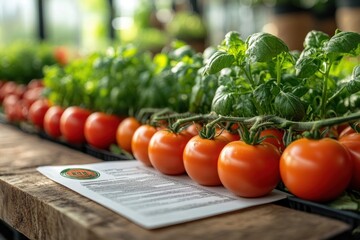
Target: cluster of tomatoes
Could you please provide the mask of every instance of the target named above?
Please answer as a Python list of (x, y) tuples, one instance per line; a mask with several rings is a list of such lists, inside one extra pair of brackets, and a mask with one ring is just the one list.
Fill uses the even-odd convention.
[(260, 136), (272, 136), (264, 139), (260, 144), (250, 145), (241, 140), (238, 134), (232, 134), (225, 130), (221, 130), (211, 139), (202, 138), (199, 133), (201, 126), (197, 124), (193, 124), (181, 133), (176, 133), (166, 128), (156, 128), (150, 125), (141, 125), (135, 118), (129, 117), (122, 121), (117, 130), (118, 144), (132, 153), (134, 157), (147, 166), (152, 166), (163, 174), (172, 175), (186, 174), (198, 184), (208, 186), (223, 186), (235, 194), (242, 197), (260, 197), (268, 194), (282, 181), (289, 192), (303, 199), (320, 202), (330, 201), (338, 197), (347, 189), (360, 190), (360, 135), (349, 127), (345, 129), (338, 129), (340, 137), (336, 139), (332, 138), (313, 139), (301, 138), (294, 141), (286, 147), (283, 142), (284, 131), (277, 129), (267, 129), (262, 131)]
[(41, 79), (35, 79), (26, 84), (20, 84), (13, 81), (0, 81), (0, 103), (2, 103), (3, 110), (6, 117), (8, 121), (13, 122), (25, 121), (28, 120), (28, 117), (33, 117), (32, 115), (33, 113), (29, 111), (32, 104), (41, 98), (42, 92), (44, 87)]
[(1, 81), (0, 90), (0, 102), (2, 106), (4, 114), (7, 120), (12, 123), (27, 122), (32, 124), (38, 131), (43, 131), (51, 138), (63, 140), (72, 145), (80, 145), (86, 142), (97, 148), (105, 149), (109, 147), (112, 143), (116, 141), (113, 132), (116, 132), (116, 128), (123, 118), (114, 115), (110, 115), (100, 112), (94, 112), (77, 106), (73, 106), (65, 108), (57, 105), (52, 105), (43, 95), (44, 87), (42, 79), (31, 80), (27, 85), (22, 84), (18, 84), (12, 81)]
[(289, 191), (300, 198), (313, 201), (323, 202), (335, 199), (347, 189), (360, 190), (360, 134), (348, 127), (344, 129), (338, 129), (339, 138), (323, 138), (318, 140), (303, 138), (295, 140), (285, 147), (283, 140), (284, 131), (277, 129), (267, 129), (262, 131), (260, 136), (272, 136), (264, 139), (260, 144), (250, 145), (241, 140), (239, 134), (234, 134), (219, 128), (212, 138), (203, 138), (199, 132), (202, 126), (196, 122), (180, 132), (171, 131), (166, 125), (157, 127), (139, 122), (135, 117), (122, 117), (102, 112), (95, 112), (76, 106), (64, 108), (60, 106), (50, 104), (42, 95), (43, 86), (41, 80), (33, 80), (26, 86), (9, 82), (1, 82), (0, 89), (0, 97), (5, 115), (10, 122), (19, 121), (28, 121), (54, 139), (61, 139), (72, 145), (80, 145), (86, 143), (98, 149), (109, 149), (110, 145), (116, 144), (122, 149), (130, 153), (146, 166), (153, 167), (160, 172), (167, 175), (177, 175), (186, 174), (198, 184), (206, 186), (223, 186), (235, 194), (242, 197), (259, 197), (268, 194), (282, 181)]

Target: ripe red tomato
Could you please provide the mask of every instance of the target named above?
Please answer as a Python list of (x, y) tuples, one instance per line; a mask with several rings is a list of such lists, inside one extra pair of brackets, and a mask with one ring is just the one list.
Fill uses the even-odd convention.
[(339, 142), (345, 146), (349, 151), (352, 159), (353, 161), (353, 167), (352, 178), (350, 184), (350, 189), (354, 189), (355, 190), (360, 191), (360, 133), (353, 133), (344, 136), (339, 139)]
[(16, 120), (19, 121), (26, 121), (27, 119), (28, 108), (24, 105), (24, 103), (22, 99), (19, 99), (16, 103), (14, 107), (14, 109), (16, 116)]
[(3, 100), (2, 106), (3, 104), (4, 111), (6, 118), (9, 122), (15, 122), (21, 119), (20, 118), (18, 111), (18, 107), (20, 99), (19, 98), (16, 94), (8, 94)]
[(135, 130), (141, 126), (141, 124), (136, 118), (132, 117), (127, 117), (120, 123), (117, 129), (116, 134), (116, 139), (118, 146), (128, 152), (132, 153), (132, 150), (131, 143)]
[(12, 122), (21, 121), (26, 121), (27, 119), (28, 107), (25, 106), (23, 99), (21, 99), (15, 94), (10, 94), (5, 97), (3, 102), (3, 106), (4, 112), (8, 121)]
[(257, 145), (249, 145), (242, 141), (232, 141), (225, 146), (219, 155), (218, 164), (218, 169), (219, 177), (224, 187), (236, 195), (243, 197), (261, 197), (271, 192), (276, 186), (280, 180), (279, 165), (280, 153), (274, 145), (267, 143), (261, 143)]
[(17, 89), (17, 84), (13, 81), (8, 81), (4, 82), (0, 89), (0, 102), (2, 102), (6, 96), (11, 94), (15, 94), (15, 93)]
[(339, 135), (339, 138), (341, 138), (347, 135), (352, 134), (357, 132), (350, 126), (348, 126), (342, 130)]
[(341, 195), (348, 185), (352, 176), (352, 169), (353, 165), (352, 160), (348, 151), (343, 145), (336, 140), (329, 138), (325, 138), (317, 140), (302, 138), (291, 143), (284, 151), (281, 157), (280, 164), (280, 171), (283, 183), (291, 193), (300, 198), (312, 201), (323, 202), (332, 200)]
[(35, 126), (41, 129), (43, 129), (44, 116), (49, 108), (50, 107), (48, 101), (45, 99), (38, 99), (30, 106), (27, 117), (28, 117), (28, 120)]
[(226, 138), (231, 142), (232, 141), (236, 141), (240, 140), (240, 135), (237, 133), (232, 133), (229, 131), (225, 129), (217, 129), (216, 132), (217, 135), (222, 136)]
[(34, 88), (29, 88), (24, 92), (23, 97), (24, 103), (28, 108), (37, 100), (41, 98), (42, 94), (44, 88), (42, 87), (32, 87)]
[(92, 146), (96, 148), (103, 149), (108, 149), (112, 143), (116, 143), (116, 132), (119, 125), (122, 120), (121, 118), (115, 115), (112, 115), (101, 112), (94, 112), (86, 119), (84, 131), (86, 141)]
[(77, 106), (73, 106), (65, 109), (60, 119), (60, 130), (61, 134), (68, 143), (73, 144), (81, 144), (85, 142), (84, 128), (86, 120), (91, 113), (89, 110)]
[(202, 127), (201, 124), (197, 123), (194, 123), (190, 125), (186, 128), (186, 131), (192, 135), (193, 136), (197, 136)]
[(213, 186), (221, 185), (218, 173), (218, 158), (220, 153), (223, 148), (229, 141), (229, 140), (222, 136), (215, 137), (214, 139), (204, 139), (197, 135), (190, 139), (186, 145), (183, 154), (183, 158), (185, 170), (189, 177), (200, 185)]
[(149, 158), (148, 151), (148, 147), (150, 140), (157, 130), (156, 128), (150, 125), (143, 125), (136, 129), (136, 130), (133, 135), (131, 143), (132, 152), (134, 157), (141, 162), (147, 166), (152, 166), (152, 165)]
[(151, 163), (153, 167), (159, 171), (164, 174), (171, 175), (179, 175), (185, 173), (185, 169), (183, 161), (183, 151), (187, 143), (192, 136), (185, 131), (178, 133), (171, 132), (171, 130), (163, 129), (156, 132), (151, 139), (149, 143), (148, 150), (149, 158)]
[(281, 152), (283, 152), (285, 148), (285, 145), (283, 140), (284, 132), (283, 130), (272, 128), (274, 129), (267, 129), (263, 130), (260, 134), (260, 137), (269, 136), (263, 140), (265, 141), (263, 142), (267, 142), (272, 144), (277, 147), (280, 151)]
[(43, 80), (41, 79), (33, 79), (27, 84), (27, 88), (30, 89), (40, 87), (44, 87)]
[(68, 57), (69, 59), (68, 52), (68, 51), (66, 47), (60, 46), (54, 50), (54, 57), (58, 64), (62, 66), (66, 65), (68, 62)]
[(56, 106), (51, 106), (47, 111), (44, 117), (44, 130), (50, 137), (57, 138), (61, 136), (60, 125), (60, 119), (64, 111), (64, 109), (63, 107), (54, 105)]
[(24, 93), (25, 93), (27, 89), (25, 85), (23, 84), (18, 84), (14, 93), (15, 94), (20, 98), (22, 98)]

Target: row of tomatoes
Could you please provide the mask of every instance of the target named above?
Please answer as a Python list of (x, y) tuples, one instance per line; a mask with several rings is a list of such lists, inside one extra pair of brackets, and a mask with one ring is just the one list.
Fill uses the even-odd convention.
[(239, 135), (233, 135), (226, 131), (221, 131), (214, 139), (205, 139), (192, 130), (194, 125), (180, 133), (175, 133), (167, 129), (158, 129), (149, 125), (141, 125), (133, 118), (127, 118), (117, 128), (126, 131), (134, 157), (148, 166), (152, 166), (163, 174), (173, 175), (186, 174), (198, 184), (208, 186), (223, 186), (235, 194), (242, 197), (259, 197), (268, 194), (282, 181), (288, 190), (295, 195), (303, 199), (320, 202), (330, 201), (338, 197), (347, 189), (360, 190), (360, 134), (356, 133), (349, 127), (342, 130), (338, 139), (324, 138), (318, 140), (303, 138), (293, 141), (289, 146), (285, 147), (282, 141), (283, 131), (276, 129), (267, 129), (262, 132), (261, 136), (270, 135), (274, 137), (268, 138), (258, 145), (249, 145), (239, 139)]
[(347, 132), (350, 128), (343, 130), (340, 139), (325, 138), (318, 140), (314, 140), (303, 138), (293, 141), (289, 146), (285, 147), (282, 141), (283, 132), (275, 129), (264, 130), (261, 135), (271, 135), (276, 138), (267, 138), (259, 145), (249, 145), (239, 139), (239, 135), (234, 135), (221, 129), (214, 139), (204, 139), (199, 136), (198, 131), (201, 126), (195, 123), (180, 133), (175, 133), (164, 127), (160, 128), (149, 125), (142, 124), (132, 117), (125, 118), (100, 112), (92, 112), (78, 106), (64, 108), (60, 106), (50, 106), (49, 102), (39, 94), (43, 87), (40, 80), (35, 80), (21, 91), (12, 84), (7, 83), (0, 87), (0, 95), (5, 114), (9, 121), (28, 121), (38, 128), (44, 131), (52, 138), (62, 138), (70, 144), (79, 145), (85, 142), (94, 147), (102, 149), (108, 149), (110, 145), (115, 143), (124, 150), (133, 154), (135, 158), (147, 166), (153, 167), (164, 174), (171, 175), (186, 174), (198, 184), (209, 186), (223, 186), (238, 196), (247, 197), (259, 197), (270, 193), (281, 180), (288, 190), (295, 195), (304, 199), (321, 202), (335, 199), (348, 188), (360, 190), (360, 134)]
[[(242, 197), (258, 197), (266, 195), (274, 189), (281, 179), (291, 193), (304, 199), (323, 202), (337, 198), (348, 188), (360, 190), (360, 133), (343, 134), (351, 128), (346, 129), (338, 140), (327, 138), (316, 140), (312, 140), (304, 138), (297, 140), (285, 148), (282, 142), (282, 134), (280, 130), (270, 129), (263, 131), (261, 135), (272, 135), (276, 138), (268, 138), (262, 143), (258, 145), (249, 145), (239, 139), (239, 135), (234, 135), (224, 130), (219, 132), (214, 139), (202, 139), (197, 131), (199, 126), (195, 124), (180, 133), (175, 133), (164, 127), (159, 128), (149, 125), (142, 125), (134, 118), (130, 117), (122, 119), (112, 115), (96, 112), (89, 115), (84, 122), (84, 138), (90, 145), (100, 148), (107, 148), (110, 144), (115, 142), (123, 149), (133, 154), (134, 157), (145, 165), (153, 167), (162, 173), (168, 175), (175, 175), (186, 174), (198, 184), (208, 186), (223, 186), (235, 194)], [(82, 127), (74, 127), (67, 135), (74, 133)], [(77, 107), (70, 107), (70, 113), (79, 110)], [(73, 114), (64, 115), (66, 119)], [(68, 136), (68, 141), (74, 141)]]
[(29, 109), (32, 104), (41, 97), (43, 89), (43, 81), (39, 79), (35, 79), (31, 81), (26, 85), (24, 84), (18, 84), (13, 81), (0, 81), (0, 103), (2, 103), (3, 110), (6, 115), (7, 119), (12, 122), (26, 120), (28, 115)]

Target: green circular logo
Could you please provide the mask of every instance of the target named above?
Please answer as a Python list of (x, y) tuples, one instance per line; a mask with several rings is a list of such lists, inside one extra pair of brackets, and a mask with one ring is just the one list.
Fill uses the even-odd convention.
[(69, 168), (61, 171), (60, 175), (64, 177), (73, 179), (82, 180), (96, 179), (97, 178), (100, 176), (100, 173), (96, 171), (88, 169), (80, 168)]

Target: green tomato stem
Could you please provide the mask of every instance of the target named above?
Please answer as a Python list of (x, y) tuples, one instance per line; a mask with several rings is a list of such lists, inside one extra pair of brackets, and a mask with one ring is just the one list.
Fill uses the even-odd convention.
[(259, 141), (260, 130), (266, 127), (272, 127), (282, 129), (286, 129), (289, 131), (315, 131), (325, 127), (335, 126), (344, 123), (353, 122), (360, 119), (360, 112), (354, 113), (346, 116), (324, 119), (316, 121), (298, 122), (288, 120), (277, 116), (271, 115), (258, 116), (249, 118), (247, 117), (235, 117), (218, 115), (213, 112), (206, 114), (201, 114), (179, 119), (171, 125), (170, 129), (175, 132), (179, 132), (191, 123), (199, 121), (205, 121), (210, 122), (205, 127), (204, 131), (201, 136), (209, 139), (214, 137), (214, 126), (221, 122), (227, 122), (238, 123), (242, 130), (242, 134), (246, 136), (246, 141), (250, 144), (257, 144)]
[(219, 122), (223, 121), (224, 117), (222, 116), (220, 116), (215, 119), (207, 124), (206, 125), (204, 129), (204, 131), (200, 131), (200, 135), (202, 138), (209, 139), (214, 139), (216, 130), (215, 129), (215, 124), (216, 126)]
[(350, 114), (346, 116), (331, 118), (319, 120), (318, 121), (298, 122), (291, 121), (278, 117), (275, 116), (270, 120), (279, 128), (285, 129), (290, 128), (293, 130), (302, 131), (314, 130), (319, 129), (325, 127), (338, 125), (344, 123), (355, 121), (360, 119), (360, 112)]
[[(187, 126), (193, 122), (200, 121), (208, 120), (210, 119), (212, 120), (218, 117), (214, 112), (212, 112), (208, 114), (201, 114), (184, 118), (181, 118), (175, 121), (170, 127), (172, 131), (176, 132), (180, 132), (184, 127), (185, 126)], [(158, 120), (159, 120), (159, 118), (155, 119)]]

